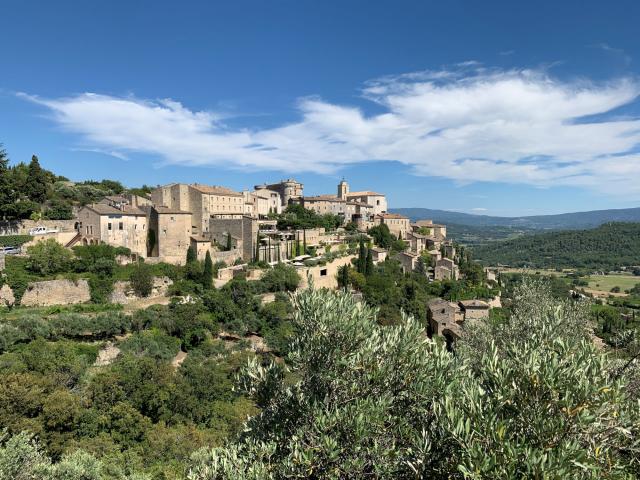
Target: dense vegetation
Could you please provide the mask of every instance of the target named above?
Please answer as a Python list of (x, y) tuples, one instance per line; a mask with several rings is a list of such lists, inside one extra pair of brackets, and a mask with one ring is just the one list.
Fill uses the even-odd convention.
[(287, 207), (281, 215), (272, 215), (273, 219), (277, 219), (277, 225), (280, 230), (292, 229), (296, 230), (300, 229), (323, 228), (327, 231), (334, 230), (342, 225), (343, 221), (341, 217), (331, 214), (327, 214), (321, 215), (312, 210), (308, 209), (296, 204), (292, 204)]
[(475, 248), (474, 257), (488, 265), (507, 265), (517, 267), (550, 268), (583, 268), (595, 270), (615, 270), (640, 263), (640, 223), (609, 223), (594, 229), (553, 232), (527, 236)]
[[(106, 196), (124, 193), (126, 189), (121, 183), (112, 180), (73, 182), (41, 167), (38, 157), (34, 155), (28, 164), (20, 163), (9, 167), (9, 159), (6, 152), (0, 144), (0, 219), (73, 219), (72, 207), (99, 201)], [(140, 189), (132, 189), (133, 193), (144, 193), (150, 191), (149, 187), (144, 186)]]

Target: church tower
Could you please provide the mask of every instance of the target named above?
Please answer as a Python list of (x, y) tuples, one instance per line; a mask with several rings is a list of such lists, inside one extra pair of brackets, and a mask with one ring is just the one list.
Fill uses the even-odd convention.
[(347, 195), (349, 192), (349, 186), (347, 182), (343, 179), (342, 180), (338, 185), (337, 197), (340, 199), (346, 200), (347, 199)]

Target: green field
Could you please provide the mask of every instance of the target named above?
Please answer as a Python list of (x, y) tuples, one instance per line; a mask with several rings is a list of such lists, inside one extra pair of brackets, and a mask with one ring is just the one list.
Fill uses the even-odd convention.
[(600, 275), (587, 277), (590, 289), (609, 292), (614, 286), (620, 287), (622, 293), (640, 283), (640, 277), (627, 274), (612, 274), (610, 275)]

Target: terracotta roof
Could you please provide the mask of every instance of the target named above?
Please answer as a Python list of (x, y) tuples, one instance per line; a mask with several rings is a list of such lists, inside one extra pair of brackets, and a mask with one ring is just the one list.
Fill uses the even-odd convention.
[(99, 204), (95, 204), (87, 205), (85, 208), (92, 210), (100, 215), (110, 215), (133, 216), (146, 216), (145, 212), (136, 207), (127, 206), (122, 210), (118, 209), (107, 204), (97, 203)]
[(243, 196), (242, 194), (226, 187), (220, 186), (212, 186), (200, 184), (195, 184), (189, 185), (200, 192), (205, 194), (218, 195), (239, 196)]
[(347, 193), (347, 197), (358, 196), (386, 196), (383, 194), (371, 191), (354, 191), (356, 192), (351, 192)]
[(184, 211), (177, 209), (164, 206), (156, 206), (158, 207), (154, 207), (158, 214), (190, 214), (192, 213), (188, 211)]

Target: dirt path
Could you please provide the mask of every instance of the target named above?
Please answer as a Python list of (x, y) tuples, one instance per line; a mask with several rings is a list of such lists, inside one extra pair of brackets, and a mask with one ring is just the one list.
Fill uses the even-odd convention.
[(173, 359), (172, 358), (171, 364), (173, 367), (177, 369), (184, 362), (188, 355), (187, 353), (180, 351), (179, 351)]
[(94, 366), (107, 366), (111, 364), (117, 357), (120, 353), (120, 349), (111, 342), (107, 342), (103, 348), (99, 352), (95, 362), (94, 361)]

